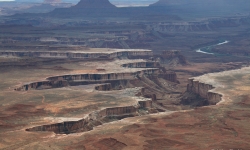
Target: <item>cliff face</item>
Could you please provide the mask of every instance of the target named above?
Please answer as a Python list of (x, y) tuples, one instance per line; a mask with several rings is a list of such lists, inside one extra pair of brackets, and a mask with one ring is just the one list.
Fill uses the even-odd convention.
[(137, 108), (136, 108), (133, 106), (128, 106), (124, 107), (121, 107), (107, 108), (103, 110), (98, 113), (99, 115), (99, 117), (113, 116), (126, 115), (133, 114), (137, 112)]
[(140, 108), (152, 108), (152, 101), (139, 101), (138, 103), (140, 106)]
[(175, 72), (162, 72), (157, 68), (154, 69), (148, 69), (140, 71), (135, 72), (121, 73), (96, 74), (88, 74), (66, 75), (50, 77), (49, 77), (44, 81), (33, 82), (25, 84), (15, 89), (17, 91), (39, 90), (44, 89), (57, 88), (71, 86), (75, 86), (93, 84), (100, 84), (95, 87), (96, 90), (103, 91), (115, 90), (119, 90), (130, 87), (135, 87), (129, 83), (132, 81), (132, 82), (138, 78), (140, 78), (146, 75), (147, 76), (151, 79), (157, 83), (155, 84), (161, 84), (155, 81), (159, 81), (158, 80), (154, 80), (152, 79), (161, 78), (172, 82), (179, 83), (177, 76)]
[(154, 55), (153, 59), (163, 64), (166, 64), (170, 66), (185, 65), (189, 64), (188, 63), (188, 62), (185, 57), (185, 56), (182, 55), (180, 51), (176, 50), (171, 50), (169, 51), (163, 51), (161, 55), (157, 54), (159, 55)]
[(95, 121), (91, 121), (84, 119), (77, 121), (72, 121), (60, 123), (48, 125), (39, 126), (27, 129), (25, 130), (28, 131), (49, 131), (53, 132), (57, 134), (65, 134), (81, 132), (88, 131), (92, 130), (94, 126), (102, 125), (101, 124), (101, 122)]
[(133, 68), (155, 68), (160, 66), (161, 65), (157, 62), (137, 62), (133, 63), (123, 64), (122, 67)]
[(97, 80), (110, 80), (127, 79), (133, 79), (137, 76), (140, 76), (144, 74), (153, 75), (157, 75), (159, 73), (159, 69), (157, 68), (153, 68), (155, 69), (146, 69), (141, 71), (133, 72), (116, 73), (100, 74), (83, 74), (71, 75), (67, 75), (51, 77), (47, 78), (47, 80), (54, 81), (62, 80), (73, 81), (79, 81), (86, 80), (84, 81)]
[(177, 81), (177, 76), (175, 72), (169, 72), (165, 73), (162, 73), (158, 75), (159, 78), (163, 78), (164, 79), (172, 82), (179, 83), (178, 79)]
[(153, 55), (152, 51), (147, 50), (143, 51), (144, 50), (138, 51), (126, 51), (120, 50), (122, 51), (115, 51), (110, 53), (100, 52), (93, 53), (83, 52), (65, 52), (55, 51), (49, 52), (29, 51), (4, 51), (0, 52), (0, 55), (3, 56), (11, 56), (22, 57), (26, 56), (31, 57), (37, 57), (54, 58), (79, 58), (83, 59), (98, 58), (104, 58), (102, 57), (109, 58), (115, 58), (122, 57), (135, 56), (139, 58), (143, 56), (148, 56), (148, 57)]
[[(26, 129), (26, 131), (48, 131), (53, 132), (57, 134), (66, 134), (82, 132), (93, 130), (93, 127), (101, 125), (106, 122), (110, 122), (109, 117), (115, 118), (119, 120), (128, 117), (136, 116), (137, 114), (138, 107), (130, 106), (124, 106), (126, 107), (121, 107), (107, 108), (100, 111), (94, 112), (92, 113), (87, 117), (78, 121), (71, 121), (59, 123), (48, 125), (44, 125)], [(151, 107), (152, 101), (145, 101), (147, 102), (141, 104), (144, 104), (139, 107), (141, 107), (148, 106), (146, 107)]]
[[(95, 111), (91, 113), (86, 117), (78, 121), (70, 121), (59, 123), (47, 125), (38, 126), (31, 128), (26, 129), (26, 131), (48, 131), (53, 132), (57, 134), (66, 134), (82, 132), (93, 130), (93, 127), (101, 125), (104, 123), (122, 119), (124, 118), (138, 116), (139, 112), (139, 109), (143, 108), (144, 109), (148, 109), (152, 108), (152, 102), (156, 100), (156, 96), (154, 94), (150, 95), (145, 95), (144, 92), (145, 88), (142, 88), (140, 92), (140, 96), (146, 97), (145, 98), (137, 100), (137, 104), (129, 106), (117, 107), (107, 108), (97, 111)], [(97, 87), (105, 89), (110, 88), (111, 84), (102, 84), (104, 85), (100, 85)]]
[(208, 84), (202, 83), (198, 81), (196, 81), (193, 79), (189, 79), (189, 82), (187, 86), (187, 92), (198, 94), (200, 97), (208, 100), (209, 105), (214, 105), (220, 101), (221, 101), (222, 95), (218, 94), (219, 93), (210, 92), (210, 90), (214, 88), (213, 86)]

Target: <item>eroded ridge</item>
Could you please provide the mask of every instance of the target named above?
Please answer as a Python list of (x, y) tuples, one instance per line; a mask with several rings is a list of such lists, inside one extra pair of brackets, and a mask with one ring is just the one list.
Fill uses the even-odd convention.
[[(104, 71), (103, 73), (85, 74), (70, 74), (66, 75), (52, 76), (47, 78), (43, 81), (34, 82), (22, 85), (22, 86), (14, 89), (18, 91), (39, 90), (72, 86), (84, 85), (93, 84), (98, 84), (93, 88), (98, 91), (104, 91), (119, 90), (129, 88), (135, 88), (142, 87), (134, 96), (135, 103), (125, 106), (104, 108), (100, 110), (95, 111), (91, 113), (86, 117), (77, 121), (70, 121), (59, 123), (47, 125), (37, 126), (25, 130), (28, 131), (49, 131), (53, 132), (57, 134), (67, 134), (87, 131), (91, 130), (96, 126), (102, 125), (104, 123), (110, 122), (122, 119), (124, 118), (137, 116), (164, 111), (168, 111), (163, 107), (158, 104), (157, 99), (157, 94), (161, 95), (168, 92), (173, 92), (165, 87), (166, 81), (173, 83), (178, 84), (177, 76), (175, 72), (169, 71), (162, 67), (159, 62), (152, 60), (138, 60), (119, 65), (120, 68), (125, 68), (120, 70), (115, 69), (112, 72), (108, 71), (106, 73), (106, 67), (97, 69), (100, 71)], [(139, 52), (138, 55), (142, 55)], [(150, 57), (151, 55), (146, 56)]]
[[(48, 131), (53, 132), (57, 134), (68, 134), (82, 132), (93, 130), (94, 127), (110, 122), (123, 119), (124, 118), (137, 116), (142, 115), (148, 114), (147, 110), (150, 110), (152, 107), (152, 102), (153, 98), (151, 98), (137, 97), (138, 98), (135, 98), (136, 102), (135, 104), (131, 106), (117, 107), (106, 108), (101, 110), (95, 111), (91, 113), (86, 117), (80, 120), (76, 121), (70, 121), (59, 123), (47, 125), (38, 126), (31, 128), (26, 129), (26, 131)], [(137, 95), (141, 95), (141, 97), (144, 93), (143, 94), (144, 89), (142, 87), (140, 91)]]
[(84, 51), (79, 50), (71, 51), (2, 51), (0, 52), (0, 56), (7, 56), (22, 57), (26, 56), (30, 57), (34, 57), (53, 58), (72, 58), (77, 59), (75, 58), (84, 59), (110, 59), (122, 57), (134, 57), (136, 58), (144, 56), (153, 56), (153, 54), (151, 50), (139, 49), (92, 49), (88, 50), (88, 49)]
[(158, 69), (149, 69), (145, 70), (134, 72), (117, 73), (97, 74), (78, 74), (66, 75), (49, 77), (44, 81), (34, 82), (26, 84), (18, 88), (16, 88), (17, 91), (21, 91), (33, 89), (40, 89), (55, 88), (69, 86), (85, 85), (90, 84), (99, 84), (104, 82), (113, 81), (112, 83), (116, 84), (121, 83), (125, 80), (132, 80), (139, 76), (141, 76), (145, 74), (150, 75), (157, 75), (159, 71)]
[(206, 104), (209, 105), (215, 105), (222, 100), (222, 95), (218, 93), (210, 91), (215, 88), (214, 86), (209, 84), (203, 83), (199, 81), (194, 79), (195, 78), (191, 78), (190, 80), (189, 78), (189, 82), (187, 86), (187, 92), (189, 92), (197, 94), (202, 98), (206, 99)]
[(207, 99), (207, 102), (211, 105), (215, 105), (237, 103), (238, 100), (234, 101), (234, 100), (239, 98), (239, 95), (241, 95), (245, 94), (249, 92), (248, 80), (248, 75), (250, 71), (249, 66), (240, 69), (230, 70), (231, 71), (226, 71), (215, 73), (211, 73), (189, 79), (189, 83), (187, 87), (187, 91), (197, 94), (201, 97)]

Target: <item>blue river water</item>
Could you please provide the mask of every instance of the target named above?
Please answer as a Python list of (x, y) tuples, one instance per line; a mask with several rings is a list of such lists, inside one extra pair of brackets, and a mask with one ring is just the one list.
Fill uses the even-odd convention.
[(221, 45), (229, 43), (230, 42), (226, 40), (217, 44), (212, 45), (200, 48), (201, 49), (196, 50), (196, 52), (207, 54), (213, 55), (215, 54), (210, 52), (211, 48)]

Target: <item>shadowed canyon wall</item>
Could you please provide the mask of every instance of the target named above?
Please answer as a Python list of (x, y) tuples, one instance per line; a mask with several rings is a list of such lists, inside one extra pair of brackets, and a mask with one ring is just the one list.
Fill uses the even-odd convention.
[[(33, 82), (31, 83), (25, 84), (20, 87), (19, 87), (14, 90), (21, 91), (25, 91), (33, 89), (39, 89), (56, 88), (68, 86), (73, 86), (82, 85), (93, 84), (108, 83), (106, 82), (111, 83), (110, 87), (114, 88), (116, 87), (117, 89), (117, 85), (122, 85), (126, 86), (127, 85), (127, 81), (125, 80), (133, 80), (140, 76), (147, 75), (153, 76), (157, 76), (159, 74), (159, 70), (160, 69), (157, 68), (153, 69), (148, 69), (140, 71), (135, 72), (121, 73), (98, 74), (86, 74), (68, 75), (56, 76), (52, 77), (48, 77), (46, 81)], [(108, 87), (103, 86), (104, 89)], [(98, 89), (101, 88), (100, 86)]]
[(15, 51), (1, 51), (0, 54), (2, 56), (8, 56), (25, 57), (23, 56), (30, 57), (36, 57), (55, 58), (104, 58), (102, 57), (108, 58), (112, 58), (125, 57), (134, 56), (138, 57), (143, 56), (151, 56), (153, 55), (152, 51), (147, 50), (135, 51), (137, 50), (131, 51), (126, 51), (120, 50), (122, 51), (116, 51), (108, 53), (102, 52), (95, 52), (97, 53), (89, 52), (90, 53), (86, 52), (62, 52), (58, 51), (50, 52), (44, 52), (26, 51), (19, 51), (21, 52)]
[(209, 91), (215, 88), (213, 86), (208, 84), (202, 83), (193, 79), (189, 79), (189, 82), (187, 86), (187, 92), (198, 94), (201, 98), (207, 99), (209, 103), (209, 105), (214, 105), (219, 102), (221, 101), (222, 97), (222, 95), (217, 93), (216, 93)]
[(93, 127), (101, 125), (104, 123), (108, 122), (113, 121), (113, 119), (119, 120), (128, 117), (133, 117), (138, 115), (138, 108), (150, 108), (152, 107), (152, 103), (151, 99), (146, 101), (138, 101), (138, 106), (130, 106), (118, 107), (108, 108), (98, 111), (96, 111), (92, 113), (87, 117), (78, 121), (70, 121), (59, 123), (48, 125), (44, 125), (26, 129), (26, 131), (48, 131), (53, 132), (57, 134), (68, 134), (72, 133), (83, 132), (93, 130)]

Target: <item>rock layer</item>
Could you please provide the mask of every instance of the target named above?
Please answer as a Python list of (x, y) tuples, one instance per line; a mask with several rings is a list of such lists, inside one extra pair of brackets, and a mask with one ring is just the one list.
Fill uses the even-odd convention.
[(25, 84), (20, 87), (19, 87), (14, 90), (21, 91), (25, 91), (33, 89), (39, 89), (56, 88), (68, 86), (86, 85), (89, 84), (98, 84), (108, 82), (110, 82), (113, 88), (120, 85), (126, 85), (126, 81), (124, 80), (132, 80), (137, 79), (135, 78), (145, 75), (156, 76), (159, 74), (159, 70), (160, 69), (157, 68), (153, 69), (148, 69), (140, 71), (134, 72), (119, 73), (99, 74), (86, 74), (68, 75), (56, 76), (52, 77), (48, 77), (46, 81), (33, 82), (31, 83)]
[(102, 110), (93, 112), (90, 114), (85, 118), (78, 121), (71, 121), (53, 124), (48, 125), (44, 125), (26, 129), (26, 131), (48, 131), (53, 132), (57, 134), (66, 134), (82, 132), (93, 130), (93, 127), (101, 125), (106, 122), (111, 122), (109, 121), (124, 119), (122, 118), (137, 116), (138, 114), (138, 109), (141, 108), (151, 108), (152, 106), (152, 100), (147, 99), (149, 100), (139, 101), (138, 100), (138, 104), (135, 106), (128, 106), (120, 107), (106, 108)]
[(209, 105), (214, 105), (221, 101), (222, 99), (222, 95), (217, 93), (216, 93), (209, 91), (215, 88), (213, 86), (208, 84), (202, 83), (193, 79), (189, 79), (189, 82), (187, 86), (187, 92), (198, 94), (200, 97), (208, 100)]
[(0, 56), (6, 56), (25, 57), (34, 57), (53, 58), (79, 58), (84, 59), (103, 58), (113, 58), (126, 57), (133, 56), (139, 58), (137, 57), (144, 56), (151, 56), (153, 55), (152, 51), (148, 50), (116, 50), (108, 51), (108, 50), (105, 52), (87, 52), (77, 51), (69, 52), (51, 51), (44, 52), (36, 51), (2, 51), (0, 52)]

